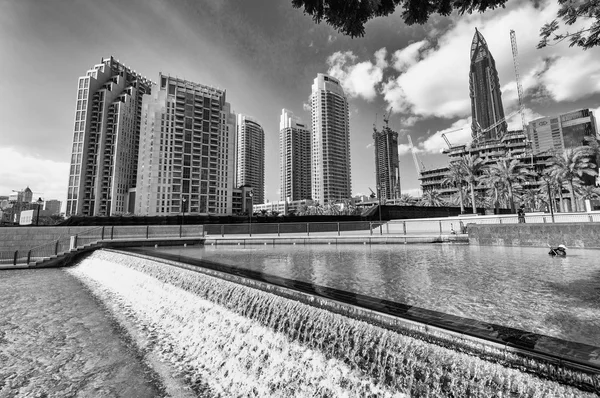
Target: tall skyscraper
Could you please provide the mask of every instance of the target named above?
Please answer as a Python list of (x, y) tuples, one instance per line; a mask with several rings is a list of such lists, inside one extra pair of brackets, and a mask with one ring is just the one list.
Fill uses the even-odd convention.
[(538, 154), (546, 152), (561, 151), (567, 148), (573, 148), (587, 144), (586, 143), (585, 137), (595, 137), (597, 133), (593, 112), (589, 109), (582, 109), (551, 117), (540, 118), (530, 122), (528, 125), (528, 134), (533, 146), (534, 153)]
[(159, 86), (153, 86), (152, 94), (143, 98), (143, 126), (140, 145), (135, 213), (142, 215), (173, 215), (181, 213), (196, 213), (231, 214), (232, 193), (235, 174), (235, 118), (226, 99), (226, 91), (176, 78), (159, 73)]
[(500, 123), (494, 128), (484, 133), (480, 133), (480, 129), (485, 130), (501, 120), (505, 117), (502, 103), (500, 85), (494, 59), (482, 34), (476, 29), (471, 46), (470, 59), (470, 76), (469, 80), (472, 114), (472, 134), (473, 138), (482, 141), (493, 139), (499, 139), (507, 130), (507, 123), (504, 121)]
[(66, 215), (108, 215), (127, 212), (130, 207), (129, 191), (136, 183), (142, 99), (143, 95), (150, 91), (152, 82), (111, 57), (97, 64), (83, 76), (79, 78), (77, 94), (73, 141), (66, 210)]
[(280, 201), (295, 201), (305, 199), (311, 199), (311, 140), (310, 129), (302, 121), (299, 117), (293, 115), (291, 111), (282, 108), (282, 113), (280, 119), (280, 191)]
[(373, 137), (374, 141), (376, 172), (376, 178), (377, 194), (380, 200), (394, 199), (399, 198), (401, 193), (399, 169), (398, 142), (398, 133), (389, 128), (388, 123), (388, 119), (384, 119), (385, 125), (380, 132), (374, 127)]
[(238, 187), (245, 185), (252, 187), (252, 191), (253, 195), (252, 200), (254, 204), (260, 204), (264, 203), (265, 196), (264, 191), (265, 187), (264, 183), (265, 173), (265, 137), (264, 130), (258, 122), (249, 116), (237, 114), (237, 169), (236, 178)]
[(351, 198), (350, 137), (348, 101), (338, 80), (327, 75), (319, 73), (314, 81), (310, 98), (312, 122), (312, 195), (314, 200), (322, 204)]

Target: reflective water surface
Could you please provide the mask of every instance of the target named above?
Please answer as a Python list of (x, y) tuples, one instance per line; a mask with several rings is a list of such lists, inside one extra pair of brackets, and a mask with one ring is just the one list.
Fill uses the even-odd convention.
[(600, 346), (600, 262), (598, 258), (600, 251), (579, 249), (569, 250), (567, 258), (551, 258), (543, 248), (506, 247), (484, 247), (464, 245), (367, 245), (247, 246), (211, 246), (199, 248), (159, 248), (155, 250), (196, 258), (203, 258), (220, 263), (320, 285), (387, 299), (398, 302), (574, 341)]

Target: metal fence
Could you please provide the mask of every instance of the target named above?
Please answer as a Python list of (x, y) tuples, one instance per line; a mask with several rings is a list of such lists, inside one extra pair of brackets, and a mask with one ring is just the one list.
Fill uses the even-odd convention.
[(27, 250), (0, 251), (0, 264), (27, 264), (49, 258), (103, 241), (117, 241), (138, 240), (158, 238), (185, 238), (202, 236), (204, 232), (202, 225), (159, 225), (155, 226), (101, 226), (82, 231), (76, 234), (62, 236), (58, 239), (46, 243)]

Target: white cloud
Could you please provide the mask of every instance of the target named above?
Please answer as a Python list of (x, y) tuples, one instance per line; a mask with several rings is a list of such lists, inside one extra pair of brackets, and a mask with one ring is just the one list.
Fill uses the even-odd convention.
[(428, 44), (428, 40), (423, 40), (418, 42), (413, 43), (404, 48), (400, 50), (395, 51), (392, 56), (392, 61), (394, 69), (400, 72), (404, 72), (410, 67), (417, 63), (421, 49)]
[(306, 102), (304, 102), (303, 105), (303, 110), (307, 112), (310, 112), (311, 110), (312, 109), (310, 104)]
[(467, 118), (458, 120), (452, 124), (452, 126), (446, 129), (438, 131), (417, 145), (420, 151), (434, 154), (439, 153), (443, 150), (449, 148), (442, 136), (444, 133), (452, 146), (466, 144), (471, 141), (471, 125), (472, 121), (471, 116)]
[(361, 97), (369, 102), (377, 96), (376, 86), (382, 81), (383, 75), (383, 69), (388, 66), (386, 59), (387, 53), (387, 49), (383, 48), (375, 52), (375, 63), (367, 61), (356, 63), (357, 57), (352, 51), (340, 52), (336, 52), (326, 59), (329, 66), (328, 74), (338, 79), (348, 97)]
[(366, 149), (372, 148), (374, 145), (373, 143), (368, 143), (370, 144), (366, 145)]
[[(538, 113), (529, 108), (523, 108), (523, 115), (524, 121), (526, 125), (530, 122), (536, 119), (546, 117)], [(513, 117), (507, 120), (508, 130), (522, 130), (523, 128), (521, 116), (518, 114)]]
[(580, 52), (558, 58), (541, 77), (541, 81), (544, 85), (555, 101), (574, 101), (591, 95), (600, 92), (600, 64), (598, 60), (600, 57), (600, 51), (590, 50), (586, 52), (579, 50)]
[(19, 153), (11, 147), (0, 148), (0, 195), (6, 195), (10, 194), (12, 190), (21, 190), (29, 186), (35, 196), (41, 197), (46, 200), (53, 199), (58, 199), (64, 202), (66, 198), (69, 168), (68, 163), (50, 161), (33, 157)]
[(402, 73), (391, 78), (382, 85), (380, 90), (384, 99), (395, 111), (428, 117), (434, 116), (448, 118), (469, 116), (471, 112), (469, 93), (469, 49), (476, 27), (482, 32), (494, 57), (502, 86), (504, 109), (516, 107), (518, 101), (510, 35), (510, 30), (514, 29), (517, 37), (519, 72), (525, 96), (523, 105), (528, 106), (528, 95), (541, 93), (548, 99), (559, 101), (575, 101), (600, 92), (600, 47), (584, 51), (578, 48), (569, 48), (566, 42), (540, 50), (536, 49), (539, 38), (539, 29), (542, 22), (554, 19), (558, 6), (555, 1), (542, 2), (537, 9), (532, 2), (510, 1), (506, 8), (485, 13), (456, 17), (454, 26), (439, 36), (435, 47), (430, 47), (428, 39), (413, 43), (402, 49), (394, 52), (392, 58), (394, 69)]

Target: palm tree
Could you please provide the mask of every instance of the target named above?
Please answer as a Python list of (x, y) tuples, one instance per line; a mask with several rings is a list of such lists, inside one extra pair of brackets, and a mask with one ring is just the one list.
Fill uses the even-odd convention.
[(532, 189), (528, 189), (524, 191), (520, 198), (522, 203), (525, 203), (530, 208), (534, 210), (540, 210), (542, 207), (542, 205), (547, 205), (548, 201), (546, 200), (547, 196), (546, 189), (544, 188), (534, 188)]
[(400, 198), (398, 200), (398, 204), (404, 206), (413, 205), (414, 201), (414, 198), (409, 194), (401, 194)]
[(462, 188), (464, 181), (465, 181), (464, 176), (460, 162), (452, 162), (449, 166), (449, 171), (446, 177), (441, 182), (442, 186), (449, 186), (457, 189), (458, 193), (460, 206), (461, 210), (461, 214), (465, 213), (464, 203), (463, 199)]
[(468, 156), (462, 157), (459, 163), (466, 181), (470, 187), (471, 199), (473, 214), (477, 213), (475, 197), (475, 185), (477, 184), (479, 176), (484, 168), (483, 160), (477, 155)]
[(575, 187), (580, 181), (583, 175), (595, 176), (599, 173), (595, 169), (595, 164), (590, 161), (589, 155), (589, 151), (580, 147), (575, 149), (569, 148), (565, 149), (562, 153), (556, 154), (550, 159), (550, 174), (557, 180), (563, 181), (568, 187), (572, 205), (573, 211), (578, 211)]
[(446, 202), (440, 197), (440, 193), (435, 189), (431, 189), (423, 192), (423, 194), (418, 204), (422, 206), (431, 206), (436, 207), (443, 206)]
[(585, 200), (591, 200), (600, 199), (600, 188), (588, 185), (583, 185), (585, 186), (580, 186), (577, 190), (577, 192), (582, 199)]
[(507, 193), (510, 204), (511, 210), (514, 214), (516, 208), (514, 201), (515, 188), (519, 188), (521, 184), (529, 179), (532, 173), (522, 165), (518, 159), (507, 157), (499, 159), (493, 164), (489, 166), (491, 174), (495, 175), (494, 180), (496, 181), (507, 190)]
[(500, 206), (500, 201), (501, 193), (503, 190), (503, 182), (499, 176), (495, 171), (496, 170), (490, 167), (484, 169), (483, 174), (479, 180), (493, 192), (491, 198), (495, 210), (495, 214), (497, 214)]

